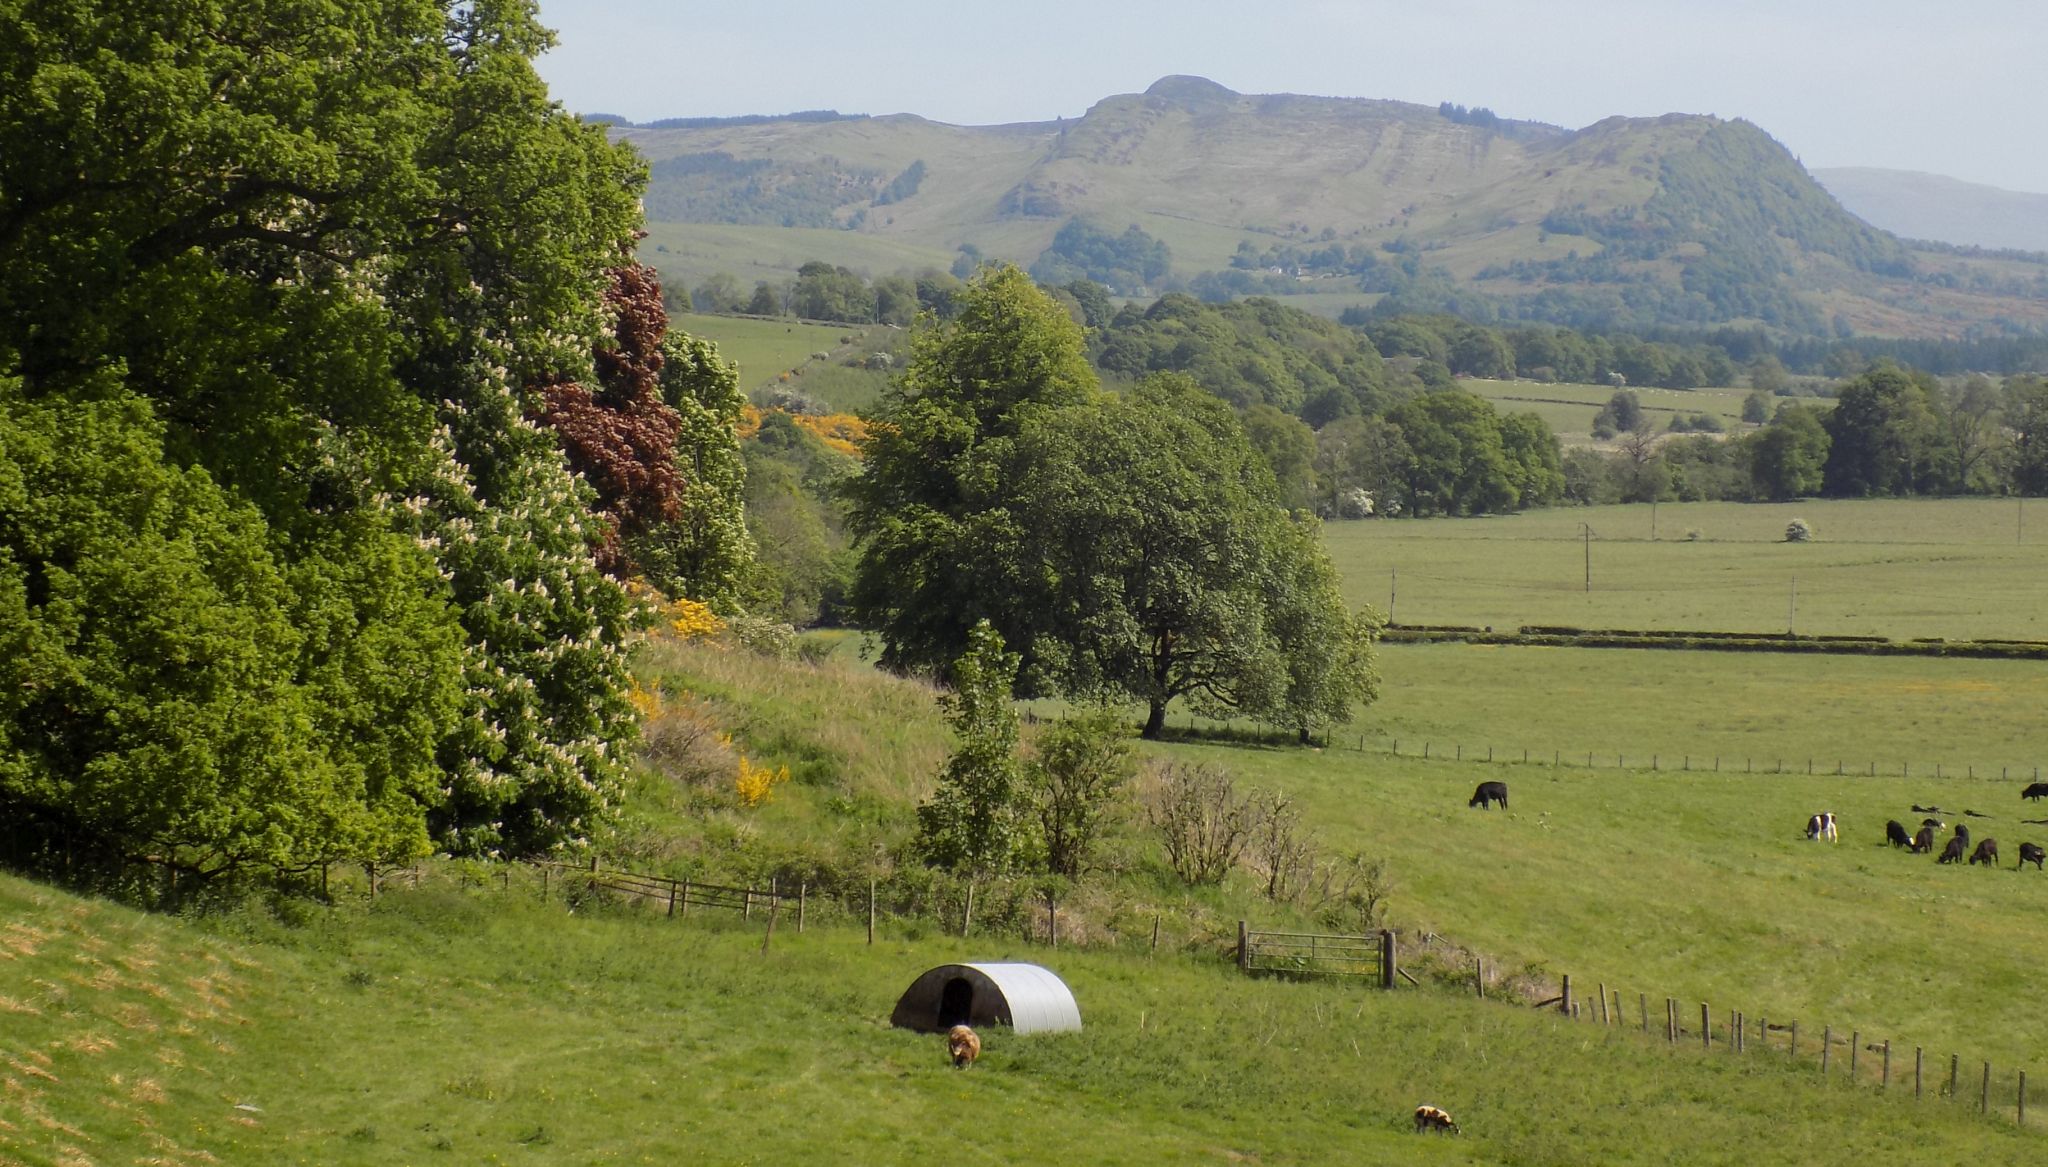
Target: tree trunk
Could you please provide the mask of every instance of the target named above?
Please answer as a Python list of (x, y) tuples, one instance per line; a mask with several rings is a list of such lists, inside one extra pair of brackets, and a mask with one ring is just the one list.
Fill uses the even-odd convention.
[(1298, 744), (1305, 747), (1313, 745), (1311, 734), (1309, 729), (1305, 724), (1299, 728)]
[(1155, 698), (1150, 702), (1148, 718), (1141, 735), (1145, 740), (1159, 740), (1165, 727), (1166, 709), (1166, 701)]

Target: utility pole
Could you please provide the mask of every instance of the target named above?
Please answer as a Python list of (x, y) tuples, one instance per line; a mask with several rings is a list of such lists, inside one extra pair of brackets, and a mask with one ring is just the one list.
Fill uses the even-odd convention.
[(1788, 607), (1788, 635), (1795, 635), (1796, 619), (1796, 601), (1797, 597), (1796, 582), (1796, 576), (1791, 578), (1790, 597)]
[(1585, 580), (1584, 587), (1585, 592), (1590, 593), (1590, 525), (1582, 521), (1581, 523), (1584, 541)]
[(1395, 621), (1395, 605), (1398, 588), (1398, 568), (1390, 568), (1390, 596), (1387, 618), (1389, 625)]
[(1657, 508), (1658, 500), (1654, 495), (1651, 500), (1650, 533), (1650, 539), (1654, 542), (1657, 538)]

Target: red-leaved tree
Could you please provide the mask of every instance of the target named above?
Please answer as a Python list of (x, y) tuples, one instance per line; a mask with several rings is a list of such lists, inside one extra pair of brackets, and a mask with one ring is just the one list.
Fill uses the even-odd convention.
[(664, 360), (661, 348), (668, 322), (657, 274), (651, 267), (631, 262), (612, 269), (605, 302), (611, 319), (610, 343), (594, 354), (599, 383), (597, 389), (572, 381), (545, 386), (540, 422), (554, 429), (572, 468), (586, 479), (597, 494), (606, 534), (595, 551), (600, 568), (616, 577), (634, 574), (635, 567), (626, 551), (626, 538), (678, 517), (684, 481), (674, 455), (682, 422), (678, 413), (662, 401), (657, 385)]

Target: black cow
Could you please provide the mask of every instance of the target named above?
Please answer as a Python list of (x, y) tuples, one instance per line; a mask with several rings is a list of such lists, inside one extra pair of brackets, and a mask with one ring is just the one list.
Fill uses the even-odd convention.
[(1490, 808), (1493, 802), (1498, 802), (1502, 808), (1508, 808), (1508, 795), (1506, 783), (1499, 781), (1486, 781), (1478, 785), (1467, 806)]
[(2048, 797), (2048, 783), (2034, 782), (2025, 787), (2020, 796), (2026, 800), (2037, 800), (2043, 797)]
[(1910, 846), (1911, 840), (1903, 825), (1895, 820), (1889, 820), (1886, 825), (1886, 835), (1887, 843), (1893, 847)]
[(1981, 862), (1993, 868), (1997, 865), (1998, 851), (1995, 839), (1988, 837), (1980, 841), (1968, 861), (1970, 865), (1975, 865)]
[(1966, 844), (1966, 840), (1960, 835), (1951, 837), (1941, 854), (1937, 859), (1937, 863), (1946, 864), (1963, 860)]
[(1930, 853), (1933, 849), (1936, 828), (1932, 825), (1923, 825), (1913, 838), (1908, 850), (1914, 853)]
[(1960, 846), (1966, 849), (1970, 846), (1970, 832), (1966, 824), (1958, 823), (1955, 828), (1954, 838), (1960, 841)]
[(2019, 847), (2019, 860), (2016, 866), (2016, 870), (2023, 868), (2024, 864), (2030, 861), (2036, 863), (2037, 870), (2043, 870), (2043, 861), (2048, 858), (2048, 852), (2044, 852), (2043, 848), (2031, 842), (2023, 842)]

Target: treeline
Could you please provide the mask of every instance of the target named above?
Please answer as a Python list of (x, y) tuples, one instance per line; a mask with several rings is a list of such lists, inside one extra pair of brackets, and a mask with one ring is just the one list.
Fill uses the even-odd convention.
[[(1835, 389), (1836, 403), (1830, 411), (1794, 401), (1780, 402), (1766, 425), (1735, 440), (1695, 437), (1660, 440), (1643, 421), (1621, 434), (1619, 454), (1576, 449), (1564, 457), (1565, 496), (1590, 504), (1663, 499), (1781, 501), (1804, 496), (1877, 497), (1979, 493), (2035, 495), (2048, 489), (2048, 382), (2037, 376), (2011, 376), (1999, 384), (1980, 376), (1943, 381), (1923, 372), (1883, 362)], [(1761, 413), (1760, 395), (1750, 402)]]
[[(625, 789), (636, 731), (626, 651), (646, 608), (624, 580), (733, 610), (751, 556), (739, 508), (738, 379), (710, 345), (670, 332), (653, 271), (630, 262), (645, 171), (633, 155), (550, 104), (529, 55), (549, 39), (527, 7), (405, 1), (283, 13), (271, 5), (155, 6), (96, 23), (16, 14), (18, 79), (0, 98), (0, 506), (0, 853), (30, 866), (176, 874), (188, 885), (249, 869), (290, 876), (334, 861), (403, 862), (428, 852), (515, 857), (581, 845), (606, 827)], [(30, 98), (116, 75), (88, 101)], [(273, 84), (221, 87), (218, 78), (261, 76)]]

